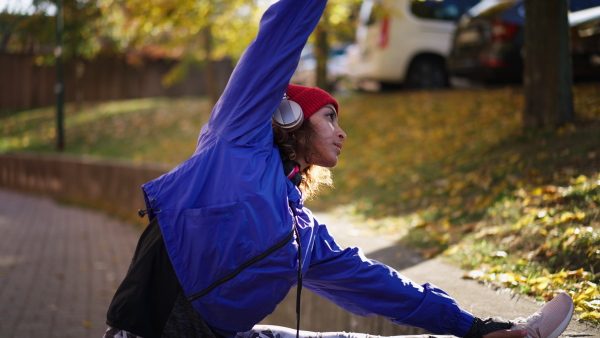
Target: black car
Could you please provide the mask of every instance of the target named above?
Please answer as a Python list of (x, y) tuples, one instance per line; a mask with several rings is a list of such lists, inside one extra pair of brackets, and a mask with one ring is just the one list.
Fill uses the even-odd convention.
[(571, 39), (570, 43), (573, 68), (573, 74), (576, 79), (600, 79), (600, 6), (588, 9), (574, 12), (569, 15), (569, 20), (571, 27)]
[[(484, 0), (466, 13), (460, 20), (453, 36), (452, 47), (447, 66), (450, 74), (456, 76), (489, 83), (506, 82), (518, 82), (522, 80), (523, 68), (524, 25), (525, 17), (524, 0)], [(593, 77), (600, 78), (600, 8), (600, 0), (569, 0), (569, 20), (571, 27), (571, 45), (573, 65), (573, 73), (576, 78), (587, 77)]]

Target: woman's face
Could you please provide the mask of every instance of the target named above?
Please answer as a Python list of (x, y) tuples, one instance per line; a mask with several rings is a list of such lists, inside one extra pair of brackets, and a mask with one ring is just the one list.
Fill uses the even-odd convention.
[(310, 164), (318, 165), (324, 167), (334, 167), (337, 163), (338, 157), (341, 153), (342, 147), (342, 142), (346, 139), (346, 135), (338, 124), (338, 117), (332, 105), (327, 105), (319, 110), (308, 119), (308, 123), (311, 123), (315, 133), (312, 143), (313, 147), (310, 158)]

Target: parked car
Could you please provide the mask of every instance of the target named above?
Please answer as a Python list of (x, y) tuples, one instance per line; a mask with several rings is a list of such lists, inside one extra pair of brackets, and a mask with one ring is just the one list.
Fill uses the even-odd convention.
[[(448, 61), (449, 74), (457, 76), (489, 83), (522, 81), (525, 12), (524, 0), (485, 0), (469, 10), (460, 20), (452, 40), (452, 48)], [(600, 0), (569, 0), (569, 21), (571, 28), (571, 46), (573, 66), (573, 72), (576, 78), (587, 76), (597, 76), (600, 69), (600, 25), (600, 6)]]
[(575, 79), (600, 79), (600, 3), (597, 2), (598, 7), (596, 7), (571, 13), (569, 16), (569, 20), (571, 27), (571, 39), (570, 44), (573, 68), (573, 75)]
[(364, 0), (360, 10), (355, 45), (348, 49), (347, 76), (359, 87), (366, 82), (374, 82), (384, 84), (402, 84), (411, 88), (437, 88), (449, 86), (448, 75), (446, 69), (446, 58), (450, 51), (451, 38), (457, 19), (480, 0)]
[[(312, 44), (306, 45), (301, 54), (298, 66), (290, 81), (295, 84), (312, 87), (316, 87), (316, 60)], [(331, 47), (328, 55), (327, 66), (327, 80), (328, 84), (332, 89), (344, 76), (346, 65), (346, 50), (349, 44), (340, 44)]]

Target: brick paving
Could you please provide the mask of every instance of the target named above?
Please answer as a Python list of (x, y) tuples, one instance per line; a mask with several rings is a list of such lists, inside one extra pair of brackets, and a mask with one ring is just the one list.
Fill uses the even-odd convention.
[(103, 213), (59, 204), (49, 199), (0, 189), (0, 337), (101, 337), (105, 329), (105, 315), (113, 294), (127, 271), (141, 228), (120, 222)]

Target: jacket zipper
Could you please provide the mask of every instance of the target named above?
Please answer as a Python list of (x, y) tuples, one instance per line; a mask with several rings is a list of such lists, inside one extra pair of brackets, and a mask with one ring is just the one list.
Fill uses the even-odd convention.
[(288, 242), (290, 241), (294, 234), (294, 230), (292, 230), (289, 235), (280, 242), (276, 244), (261, 254), (253, 258), (240, 266), (235, 270), (219, 279), (203, 290), (189, 297), (188, 296), (188, 301), (192, 302), (208, 293), (221, 284), (232, 279), (240, 273), (246, 268), (255, 263), (265, 258), (272, 253), (282, 247)]

